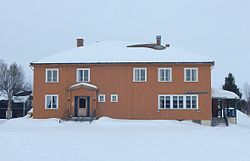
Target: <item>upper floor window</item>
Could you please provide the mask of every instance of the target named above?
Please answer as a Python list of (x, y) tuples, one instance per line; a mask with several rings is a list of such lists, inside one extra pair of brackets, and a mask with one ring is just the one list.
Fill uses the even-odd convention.
[(185, 68), (184, 71), (185, 82), (198, 82), (198, 68)]
[(147, 68), (133, 68), (133, 82), (146, 82), (147, 80)]
[(90, 82), (90, 69), (88, 68), (78, 68), (77, 71), (77, 82)]
[(45, 108), (48, 109), (58, 109), (58, 95), (45, 95)]
[(46, 69), (46, 82), (58, 82), (59, 80), (59, 69)]
[(172, 80), (172, 68), (158, 68), (158, 82), (171, 82)]

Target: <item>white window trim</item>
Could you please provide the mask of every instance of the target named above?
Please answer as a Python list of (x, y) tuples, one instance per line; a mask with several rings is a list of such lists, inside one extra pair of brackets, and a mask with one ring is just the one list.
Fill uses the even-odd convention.
[[(48, 110), (58, 110), (59, 106), (59, 95), (57, 94), (46, 94), (45, 97), (45, 109)], [(52, 97), (53, 96), (57, 96), (57, 108), (47, 108), (47, 96), (51, 96)]]
[[(164, 68), (166, 67), (163, 68), (163, 67), (159, 68), (158, 69), (158, 82), (172, 82), (172, 68), (168, 67)], [(169, 70), (170, 72), (170, 80), (168, 81), (161, 81), (160, 78), (160, 70)]]
[[(199, 108), (199, 96), (197, 95), (185, 95), (175, 94), (171, 95), (167, 94), (159, 94), (158, 97), (158, 110), (198, 110)], [(170, 108), (160, 108), (160, 97), (163, 96), (170, 96)], [(177, 102), (178, 106), (178, 108), (173, 108), (173, 96), (183, 96), (183, 108), (179, 108), (179, 102)], [(186, 108), (186, 96), (191, 96), (191, 108)], [(192, 108), (192, 96), (196, 96), (197, 100), (196, 99), (197, 108)]]
[[(105, 102), (105, 94), (99, 94), (98, 97), (98, 102), (103, 103)], [(103, 101), (100, 101), (100, 97), (103, 96)]]
[[(76, 82), (85, 82), (83, 81), (78, 81), (78, 76), (79, 78), (78, 73), (78, 71), (80, 70), (84, 70), (82, 71), (87, 70), (88, 72), (88, 81), (84, 81), (86, 82), (90, 82), (90, 68), (77, 68), (76, 73)], [(84, 78), (84, 74), (83, 72), (83, 76)]]
[[(110, 100), (112, 101), (110, 102), (115, 102), (113, 103), (118, 102), (118, 98), (119, 100), (118, 95), (119, 94), (111, 94)], [(116, 101), (113, 101), (112, 98), (114, 95), (116, 97)]]
[[(46, 68), (46, 74), (45, 82), (48, 83), (58, 83), (59, 81), (59, 69), (57, 68)], [(48, 79), (48, 74), (47, 73), (50, 69), (51, 71), (56, 70), (57, 72), (57, 81), (49, 81), (48, 81), (47, 77)], [(53, 80), (53, 76), (52, 75), (52, 80)], [(52, 73), (53, 75), (53, 72)]]
[[(198, 68), (188, 68), (184, 68), (184, 82), (198, 82), (199, 79)], [(196, 70), (196, 80), (194, 81), (192, 81), (192, 72), (189, 74), (191, 74), (190, 77), (190, 81), (187, 81), (186, 76), (186, 72), (187, 70), (191, 70), (192, 71), (194, 69)]]
[[(133, 68), (133, 82), (147, 82), (147, 68), (145, 67), (137, 67)], [(144, 68), (145, 72), (145, 81), (136, 81), (135, 78), (135, 70), (143, 70)]]

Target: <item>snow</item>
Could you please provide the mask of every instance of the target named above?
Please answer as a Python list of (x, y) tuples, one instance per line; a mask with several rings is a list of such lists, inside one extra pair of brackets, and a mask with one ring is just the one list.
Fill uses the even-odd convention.
[[(13, 101), (16, 103), (23, 103), (27, 101), (28, 100), (30, 96), (13, 96)], [(0, 100), (8, 100), (8, 97), (6, 91), (0, 91)]]
[(122, 42), (110, 41), (101, 41), (94, 44), (76, 48), (63, 52), (53, 55), (49, 56), (37, 61), (32, 62), (33, 64), (60, 63), (125, 63), (146, 62), (150, 63), (161, 62), (168, 62), (179, 63), (181, 62), (186, 63), (191, 62), (202, 63), (204, 62), (213, 63), (213, 60), (204, 56), (195, 54), (190, 52), (175, 48), (171, 46), (163, 50), (155, 50), (147, 48), (130, 48), (126, 46), (130, 45), (139, 44), (137, 43)]
[(238, 95), (233, 92), (221, 89), (222, 88), (219, 88), (215, 89), (217, 88), (212, 88), (212, 98), (228, 99), (240, 99)]
[(6, 91), (1, 90), (0, 93), (0, 100), (8, 100), (7, 94)]
[(8, 161), (66, 161), (73, 160), (78, 161), (82, 160), (87, 161), (94, 161), (98, 160), (105, 161), (176, 161), (235, 161), (249, 161), (249, 151), (250, 141), (249, 137), (250, 129), (250, 118), (238, 111), (238, 125), (214, 127), (203, 126), (187, 121), (147, 120), (148, 121), (132, 120), (118, 120), (105, 117), (91, 123), (85, 122), (68, 122), (64, 121), (60, 123), (58, 119), (37, 120), (37, 119), (20, 118), (9, 120), (0, 120), (0, 145), (1, 160)]
[(27, 95), (29, 96), (13, 96), (13, 99), (15, 103), (22, 103), (26, 102), (29, 98), (31, 96)]
[(97, 86), (94, 85), (89, 83), (83, 82), (79, 83), (69, 86), (71, 87), (69, 88), (73, 88), (81, 86), (87, 86), (88, 87), (97, 89)]

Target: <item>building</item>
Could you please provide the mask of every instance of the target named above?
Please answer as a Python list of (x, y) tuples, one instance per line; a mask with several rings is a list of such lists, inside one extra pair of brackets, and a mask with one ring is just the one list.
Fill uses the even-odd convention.
[[(237, 113), (236, 111), (237, 107), (237, 103), (239, 103), (240, 97), (236, 94), (230, 91), (228, 91), (221, 89), (212, 88), (212, 126), (214, 126), (224, 123), (228, 126), (229, 123), (234, 124), (238, 123), (237, 122)], [(231, 105), (234, 104), (233, 106)]]
[(58, 118), (81, 117), (97, 117), (108, 116), (113, 118), (128, 119), (157, 119), (180, 120), (192, 120), (201, 122), (203, 124), (210, 124), (212, 116), (211, 79), (211, 72), (214, 62), (210, 58), (175, 48), (169, 45), (162, 45), (160, 36), (157, 36), (156, 43), (140, 44), (121, 42), (98, 42), (94, 44), (83, 46), (83, 39), (77, 39), (77, 48), (50, 56), (30, 63), (34, 70), (34, 101), (33, 118)]
[[(33, 97), (32, 91), (19, 91), (14, 97), (13, 95), (12, 111), (12, 118), (16, 118), (25, 116), (26, 115), (28, 111), (32, 109), (32, 105)], [(0, 119), (6, 119), (6, 113), (8, 106), (8, 98), (6, 92), (2, 91), (0, 91)]]

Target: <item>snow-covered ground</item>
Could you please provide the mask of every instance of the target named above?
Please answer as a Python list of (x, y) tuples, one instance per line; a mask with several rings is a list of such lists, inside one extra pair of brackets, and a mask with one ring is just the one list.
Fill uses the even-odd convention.
[(116, 120), (108, 118), (102, 118), (89, 124), (88, 122), (63, 122), (59, 123), (57, 119), (41, 120), (37, 120), (25, 118), (14, 119), (9, 121), (4, 120), (0, 120), (0, 160), (3, 161), (100, 161), (193, 161), (250, 161), (250, 118), (242, 113), (238, 112), (238, 125), (211, 127), (204, 126), (192, 123), (188, 121), (181, 122), (175, 121), (150, 121)]

